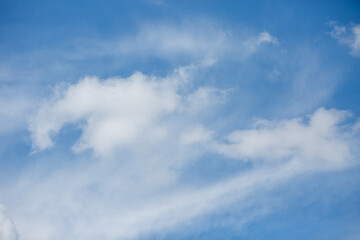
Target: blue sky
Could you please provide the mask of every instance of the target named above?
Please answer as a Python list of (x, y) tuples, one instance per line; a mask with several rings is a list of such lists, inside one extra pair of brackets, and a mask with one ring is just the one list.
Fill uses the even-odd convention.
[(0, 0), (0, 240), (117, 239), (335, 239), (355, 240), (360, 238), (360, 169), (359, 165), (360, 119), (360, 3), (356, 1), (169, 1), (162, 0), (124, 1), (32, 1)]

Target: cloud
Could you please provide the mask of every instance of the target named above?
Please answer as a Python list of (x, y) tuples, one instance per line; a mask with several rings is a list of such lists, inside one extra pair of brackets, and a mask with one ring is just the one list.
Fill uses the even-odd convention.
[[(58, 172), (47, 177), (38, 183), (34, 175), (22, 179), (22, 184), (15, 186), (15, 193), (25, 196), (18, 207), (16, 217), (21, 235), (30, 240), (61, 239), (67, 238), (86, 239), (135, 239), (144, 234), (161, 231), (185, 224), (190, 221), (218, 211), (234, 203), (243, 204), (244, 208), (252, 205), (248, 198), (265, 188), (272, 188), (281, 182), (299, 173), (293, 165), (287, 164), (277, 168), (259, 169), (249, 172), (241, 173), (234, 177), (224, 181), (220, 181), (212, 185), (203, 187), (194, 186), (185, 188), (180, 185), (172, 185), (172, 190), (153, 191), (144, 194), (145, 186), (137, 186), (131, 183), (135, 180), (124, 175), (129, 168), (123, 171), (117, 168), (112, 171), (103, 171), (104, 167), (99, 165)], [(160, 175), (157, 170), (152, 175)], [(143, 174), (138, 177), (147, 177)], [(136, 196), (132, 191), (137, 191)], [(248, 215), (243, 218), (247, 219)]]
[[(356, 160), (358, 137), (353, 133), (359, 130), (359, 121), (353, 125), (349, 112), (321, 108), (307, 116), (302, 115), (318, 105), (319, 101), (328, 95), (337, 77), (330, 68), (323, 69), (308, 57), (297, 53), (291, 58), (269, 51), (259, 55), (247, 64), (237, 62), (263, 49), (280, 45), (278, 38), (265, 31), (245, 35), (242, 29), (228, 29), (207, 21), (190, 20), (179, 24), (163, 22), (142, 25), (135, 31), (129, 27), (124, 35), (105, 39), (84, 38), (82, 42), (70, 37), (64, 45), (52, 44), (52, 49), (22, 51), (4, 59), (0, 78), (16, 86), (12, 78), (40, 85), (38, 91), (27, 90), (37, 96), (50, 81), (78, 79), (86, 73), (107, 76), (132, 69), (134, 62), (144, 73), (136, 72), (128, 77), (84, 77), (70, 84), (58, 84), (51, 99), (47, 98), (33, 113), (29, 126), (33, 148), (37, 153), (13, 165), (25, 163), (12, 181), (5, 181), (0, 188), (0, 194), (9, 209), (21, 236), (26, 240), (65, 239), (137, 239), (149, 233), (165, 231), (192, 223), (214, 213), (236, 209), (251, 211), (255, 204), (264, 199), (257, 197), (300, 175), (319, 171), (338, 170), (351, 166)], [(0, 122), (26, 121), (24, 115), (36, 105), (26, 99), (0, 97)], [(295, 115), (299, 118), (285, 118), (281, 120), (258, 120), (250, 127), (239, 129), (233, 127), (234, 121), (228, 121), (239, 108), (244, 114), (236, 114), (236, 126), (240, 126), (248, 116), (242, 109), (248, 108), (259, 114), (278, 107), (278, 112), (285, 113), (284, 103), (293, 110), (301, 106), (303, 110), (281, 116)], [(201, 60), (199, 64), (181, 67), (166, 75), (146, 74), (155, 66), (163, 72), (170, 65)], [(245, 89), (239, 96), (243, 96), (226, 105), (230, 91), (214, 87), (223, 84)], [(198, 69), (210, 66), (222, 59), (226, 60), (198, 82), (194, 83)], [(258, 82), (270, 70), (270, 78), (293, 79), (281, 85)], [(216, 106), (222, 104), (225, 110), (208, 120), (205, 113), (217, 110)], [(355, 31), (338, 29), (337, 37), (357, 36)], [(247, 222), (250, 216), (241, 212), (238, 221)], [(214, 175), (209, 168), (211, 162), (220, 167)], [(347, 41), (343, 43), (356, 49), (356, 40)], [(223, 166), (231, 163), (232, 171), (222, 171)], [(279, 59), (297, 64), (278, 64)], [(282, 91), (291, 93), (279, 100)], [(73, 153), (66, 151), (70, 143)], [(262, 101), (256, 108), (253, 102)], [(7, 129), (9, 125), (3, 124), (0, 128)], [(191, 181), (194, 177), (202, 182)]]
[(226, 57), (240, 55), (237, 57), (246, 57), (252, 54), (258, 50), (260, 46), (267, 43), (277, 45), (279, 44), (277, 38), (265, 31), (255, 35), (248, 34), (241, 37), (229, 30), (223, 28), (217, 27), (202, 21), (198, 21), (195, 23), (185, 23), (179, 26), (167, 24), (149, 25), (141, 27), (136, 35), (125, 37), (119, 41), (118, 51), (125, 54), (136, 53), (143, 55), (152, 55), (165, 58), (182, 55), (183, 56), (190, 56), (199, 58), (208, 54), (212, 54), (216, 57)]
[[(31, 171), (11, 191), (14, 199), (22, 199), (17, 208), (16, 221), (22, 234), (31, 240), (75, 238), (80, 239), (134, 239), (150, 232), (162, 231), (186, 224), (236, 204), (246, 209), (255, 204), (253, 197), (267, 189), (272, 189), (294, 177), (311, 172), (343, 169), (354, 164), (356, 154), (354, 144), (358, 141), (355, 135), (356, 123), (352, 124), (349, 113), (344, 111), (319, 109), (307, 117), (273, 121), (257, 120), (251, 128), (243, 130), (235, 130), (223, 140), (220, 133), (208, 129), (205, 125), (188, 122), (181, 106), (186, 106), (187, 99), (199, 90), (192, 91), (189, 95), (176, 86), (189, 82), (178, 76), (185, 73), (181, 71), (164, 78), (159, 78), (136, 74), (126, 79), (117, 78), (101, 81), (94, 79), (83, 80), (64, 89), (61, 94), (40, 109), (33, 121), (34, 141), (41, 142), (43, 138), (36, 139), (36, 132), (48, 136), (50, 129), (59, 129), (68, 119), (76, 121), (82, 118), (84, 122), (82, 139), (86, 136), (88, 147), (94, 149), (95, 153), (103, 153), (97, 142), (84, 133), (89, 125), (102, 131), (102, 116), (114, 119), (114, 131), (104, 131), (116, 137), (104, 137), (103, 141), (110, 141), (110, 146), (124, 146), (129, 152), (120, 154), (112, 161), (74, 161), (73, 166), (45, 174), (41, 172)], [(194, 154), (192, 146), (203, 154), (216, 153), (219, 161), (227, 161), (231, 158), (250, 162), (252, 167), (204, 185), (188, 185), (178, 178), (180, 173), (196, 162), (199, 155)], [(166, 133), (159, 133), (166, 140), (154, 144), (153, 135), (148, 142), (143, 140), (146, 131), (156, 128), (157, 122), (166, 127)], [(121, 137), (124, 131), (117, 131), (117, 125), (135, 123), (142, 134), (126, 135), (127, 141), (131, 135), (131, 142), (124, 143)], [(129, 116), (150, 119), (145, 124), (130, 120), (125, 122), (117, 119), (123, 111)], [(43, 124), (53, 119), (61, 122), (49, 124), (59, 127), (42, 130)], [(177, 85), (166, 83), (172, 76)], [(92, 122), (93, 114), (100, 122)], [(170, 119), (183, 117), (174, 122)], [(96, 107), (99, 103), (106, 108)], [(247, 215), (238, 221), (248, 219)], [(140, 116), (131, 111), (141, 112)], [(142, 96), (144, 100), (139, 100), (137, 96)], [(121, 102), (127, 103), (124, 107)]]
[[(40, 108), (35, 112), (29, 123), (33, 147), (38, 152), (51, 148), (53, 152), (57, 151), (57, 139), (63, 137), (61, 131), (70, 124), (81, 129), (79, 139), (65, 139), (72, 142), (77, 141), (73, 146), (74, 154), (70, 159), (63, 155), (41, 160), (37, 164), (44, 167), (29, 169), (11, 189), (2, 189), (10, 199), (19, 199), (12, 207), (17, 225), (22, 236), (29, 240), (62, 239), (136, 239), (147, 233), (163, 231), (187, 224), (192, 221), (228, 208), (235, 204), (245, 210), (256, 204), (253, 197), (267, 189), (272, 189), (299, 175), (317, 171), (338, 170), (354, 164), (354, 132), (358, 125), (347, 124), (351, 115), (345, 111), (320, 109), (309, 116), (275, 121), (261, 120), (255, 122), (253, 127), (241, 130), (232, 129), (229, 135), (211, 127), (216, 125), (200, 120), (204, 112), (216, 110), (215, 105), (226, 104), (230, 91), (207, 86), (194, 87), (192, 83), (199, 69), (210, 66), (215, 62), (211, 54), (199, 64), (179, 68), (163, 77), (136, 72), (127, 78), (116, 77), (105, 79), (86, 77), (76, 83), (60, 85), (55, 89), (53, 98), (45, 100)], [(198, 161), (209, 154), (219, 162), (239, 160), (250, 164), (248, 169), (235, 170), (231, 175), (215, 176), (213, 180), (203, 184), (187, 183), (182, 177), (187, 170), (195, 168)], [(277, 40), (265, 31), (240, 48), (244, 50), (246, 45), (249, 52), (254, 51), (264, 43), (278, 44)], [(48, 160), (62, 166), (56, 170), (46, 167)], [(91, 150), (95, 154), (81, 155), (84, 150)], [(207, 175), (201, 167), (199, 178)], [(247, 221), (247, 215), (240, 217), (239, 221)]]
[[(278, 184), (302, 172), (297, 170), (297, 165), (287, 164), (276, 168), (257, 170), (239, 175), (226, 181), (219, 182), (211, 186), (200, 189), (195, 189), (175, 192), (163, 195), (161, 197), (157, 196), (156, 200), (148, 199), (147, 203), (139, 206), (121, 211), (113, 209), (111, 213), (107, 213), (106, 218), (100, 220), (96, 219), (78, 223), (76, 230), (78, 235), (85, 239), (97, 239), (93, 237), (100, 234), (106, 239), (135, 239), (145, 233), (162, 231), (165, 229), (170, 229), (178, 225), (182, 225), (194, 219), (200, 219), (205, 215), (216, 212), (220, 209), (224, 209), (228, 206), (236, 202), (244, 205), (244, 208), (253, 205), (245, 201), (252, 195), (267, 188), (272, 188)], [(248, 215), (238, 221), (243, 220), (245, 223)]]
[(297, 161), (306, 168), (318, 168), (322, 169), (331, 168), (340, 168), (348, 165), (352, 157), (349, 142), (346, 141), (346, 135), (338, 125), (349, 115), (349, 113), (337, 110), (327, 110), (320, 108), (313, 114), (309, 118), (307, 123), (302, 119), (297, 118), (288, 120), (270, 122), (268, 121), (257, 121), (255, 129), (235, 131), (230, 134), (227, 138), (228, 143), (218, 145), (217, 148), (220, 153), (230, 157), (246, 161), (259, 161), (275, 163), (280, 161)]
[(252, 38), (244, 42), (243, 44), (246, 50), (250, 53), (252, 53), (256, 51), (260, 46), (261, 45), (265, 43), (270, 43), (276, 45), (280, 44), (279, 43), (276, 37), (273, 36), (267, 32), (262, 32), (257, 36)]
[(169, 60), (175, 60), (184, 59), (193, 61), (204, 58), (207, 55), (211, 55), (216, 59), (221, 57), (226, 58), (230, 57), (234, 58), (245, 58), (254, 53), (264, 44), (269, 44), (280, 45), (276, 37), (265, 31), (257, 34), (251, 33), (243, 33), (246, 31), (234, 31), (218, 25), (208, 19), (193, 19), (178, 23), (164, 22), (160, 22), (149, 24), (142, 24), (134, 31), (119, 37), (115, 37), (110, 40), (98, 39), (90, 41), (89, 39), (78, 40), (76, 45), (72, 51), (64, 54), (64, 52), (58, 53), (64, 56), (68, 56), (71, 60), (76, 60), (95, 57), (114, 56), (118, 58), (125, 57), (128, 61), (135, 57), (137, 60), (152, 57)]
[(51, 147), (53, 143), (49, 135), (58, 132), (64, 124), (84, 120), (87, 122), (82, 127), (84, 132), (82, 137), (75, 148), (79, 151), (88, 148), (93, 148), (98, 153), (103, 154), (108, 153), (115, 145), (113, 144), (122, 145), (132, 142), (140, 133), (141, 129), (143, 129), (160, 115), (175, 111), (179, 97), (176, 92), (177, 84), (169, 79), (157, 81), (158, 79), (148, 77), (140, 73), (135, 73), (127, 79), (115, 78), (102, 81), (95, 77), (87, 77), (83, 79), (78, 83), (70, 86), (60, 91), (60, 95), (51, 101), (44, 104), (30, 123), (30, 129), (35, 148), (42, 150)]
[(76, 123), (80, 121), (86, 121), (82, 127), (83, 131), (83, 135), (74, 148), (78, 151), (91, 148), (98, 154), (109, 154), (114, 147), (129, 144), (139, 137), (142, 132), (146, 130), (147, 126), (156, 120), (160, 116), (175, 111), (178, 100), (175, 83), (166, 80), (158, 82), (140, 73), (136, 73), (126, 79), (109, 79), (101, 82), (96, 78), (86, 77), (77, 84), (66, 88), (59, 98), (49, 103), (45, 104), (33, 119), (30, 124), (30, 128), (35, 148), (45, 149), (53, 145), (50, 135), (55, 134), (67, 123)]
[[(101, 80), (95, 77), (87, 77), (74, 84), (58, 86), (52, 99), (46, 100), (33, 116), (29, 124), (34, 148), (40, 151), (54, 146), (53, 138), (68, 124), (74, 124), (81, 129), (81, 135), (72, 149), (77, 153), (90, 148), (101, 160), (74, 160), (73, 166), (45, 174), (31, 169), (11, 192), (14, 199), (25, 195), (15, 219), (24, 236), (32, 232), (32, 239), (60, 239), (72, 237), (78, 239), (132, 239), (147, 233), (170, 229), (237, 203), (247, 202), (247, 208), (253, 204), (249, 199), (264, 189), (271, 189), (291, 178), (309, 172), (343, 169), (354, 163), (357, 122), (348, 125), (350, 114), (346, 111), (319, 109), (307, 117), (269, 121), (265, 120), (254, 121), (252, 129), (234, 130), (224, 138), (222, 133), (208, 128), (206, 123), (199, 122), (198, 115), (218, 104), (225, 104), (229, 91), (206, 86), (190, 87), (198, 70), (209, 65), (201, 64), (181, 67), (164, 77), (135, 73), (126, 79), (118, 77)], [(232, 175), (201, 186), (195, 185), (188, 186), (181, 178), (181, 173), (196, 163), (201, 156), (206, 154), (215, 154), (219, 161), (227, 161), (231, 158), (251, 163), (252, 168), (236, 172)], [(262, 34), (257, 41), (272, 41), (270, 35)]]
[(116, 148), (128, 147), (140, 140), (152, 142), (164, 138), (167, 134), (166, 126), (161, 121), (171, 114), (186, 112), (190, 113), (199, 112), (204, 108), (220, 103), (227, 92), (212, 88), (200, 88), (180, 96), (180, 91), (185, 88), (190, 74), (194, 70), (194, 66), (177, 69), (173, 74), (166, 77), (147, 76), (138, 72), (125, 79), (119, 78), (112, 78), (102, 81), (95, 77), (86, 77), (77, 83), (58, 90), (57, 94), (52, 100), (46, 101), (32, 118), (29, 124), (34, 149), (43, 150), (53, 146), (52, 135), (56, 135), (65, 124), (79, 124), (82, 131), (81, 137), (75, 145), (73, 149), (78, 152), (88, 149), (92, 149), (98, 155), (103, 157), (111, 155)]
[(219, 89), (211, 87), (199, 87), (193, 92), (187, 95), (184, 101), (184, 110), (191, 113), (197, 113), (201, 112), (205, 109), (216, 105), (225, 103), (231, 91), (230, 89), (224, 90)]
[(229, 36), (222, 29), (218, 28), (218, 29), (202, 21), (195, 23), (186, 23), (178, 26), (169, 24), (162, 23), (142, 26), (136, 34), (125, 37), (117, 42), (119, 52), (127, 54), (130, 53), (137, 53), (142, 55), (147, 54), (163, 57), (181, 55), (202, 56), (212, 52), (219, 52), (224, 48)]
[(338, 25), (336, 22), (331, 22), (331, 26), (333, 27), (333, 31), (330, 32), (331, 36), (337, 40), (340, 44), (347, 45), (350, 49), (350, 54), (356, 57), (360, 57), (360, 24), (357, 24), (350, 27)]
[(3, 240), (17, 240), (18, 238), (18, 234), (16, 230), (15, 226), (11, 219), (7, 216), (5, 210), (7, 209), (2, 205), (0, 203), (0, 239)]

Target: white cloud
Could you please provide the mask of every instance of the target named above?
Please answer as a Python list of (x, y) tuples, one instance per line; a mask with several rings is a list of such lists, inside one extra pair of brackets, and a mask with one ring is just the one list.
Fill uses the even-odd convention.
[[(196, 66), (189, 66), (178, 69), (173, 73), (166, 77), (147, 76), (140, 73), (135, 73), (126, 79), (118, 78), (113, 78), (102, 81), (95, 77), (86, 77), (76, 84), (60, 89), (53, 99), (44, 103), (43, 105), (32, 118), (29, 125), (33, 142), (34, 150), (43, 150), (53, 146), (52, 135), (56, 135), (66, 123), (79, 124), (82, 130), (81, 137), (74, 146), (74, 151), (79, 152), (90, 148), (98, 155), (104, 157), (111, 156), (114, 150), (130, 146), (142, 142), (152, 142), (163, 139), (167, 134), (167, 124), (162, 122), (166, 117), (177, 113), (183, 115), (196, 114), (210, 107), (224, 102), (227, 91), (205, 87), (201, 87), (192, 91), (187, 88), (188, 81)], [(180, 91), (188, 91), (181, 95)]]
[[(297, 165), (287, 164), (278, 168), (256, 170), (248, 173), (242, 174), (228, 180), (219, 182), (211, 186), (200, 189), (182, 190), (159, 196), (154, 199), (148, 199), (146, 203), (132, 208), (112, 210), (106, 217), (100, 221), (97, 219), (78, 223), (76, 230), (78, 235), (85, 239), (97, 239), (93, 236), (97, 236), (101, 232), (105, 239), (135, 239), (145, 233), (159, 231), (179, 225), (181, 225), (189, 221), (217, 211), (219, 208), (223, 209), (227, 206), (233, 204), (235, 201), (245, 206), (249, 207), (249, 202), (245, 203), (249, 196), (264, 188), (271, 188), (297, 174), (302, 171), (297, 171)], [(240, 220), (246, 221), (247, 216)]]
[[(294, 166), (287, 164), (278, 168), (260, 169), (240, 174), (230, 179), (205, 187), (189, 186), (184, 189), (179, 185), (172, 185), (172, 190), (153, 191), (144, 194), (146, 187), (132, 184), (135, 179), (125, 175), (129, 168), (122, 171), (118, 168), (113, 171), (103, 171), (104, 167), (100, 165), (69, 170), (60, 172), (38, 182), (33, 175), (23, 179), (22, 183), (15, 187), (15, 193), (22, 195), (21, 204), (17, 206), (15, 218), (21, 235), (28, 240), (36, 240), (74, 238), (81, 240), (85, 239), (89, 240), (101, 238), (106, 239), (135, 239), (143, 234), (160, 231), (174, 227), (224, 208), (235, 202), (242, 203), (246, 206), (252, 205), (247, 200), (249, 196), (265, 188), (271, 188), (280, 182), (299, 173)], [(154, 176), (159, 175), (158, 169), (152, 169), (157, 171), (153, 172)], [(143, 174), (138, 177), (145, 178)], [(91, 189), (91, 185), (97, 188)]]
[[(302, 173), (342, 168), (350, 165), (354, 157), (352, 131), (359, 129), (359, 124), (348, 126), (342, 124), (349, 115), (343, 111), (319, 109), (307, 119), (300, 118), (277, 121), (258, 121), (253, 128), (232, 132), (225, 141), (221, 141), (221, 134), (192, 118), (201, 115), (205, 111), (213, 110), (213, 106), (225, 102), (228, 91), (204, 86), (194, 89), (188, 86), (197, 65), (178, 69), (167, 77), (160, 77), (135, 73), (126, 79), (118, 77), (102, 80), (96, 77), (87, 77), (74, 84), (59, 87), (53, 99), (48, 100), (38, 109), (29, 123), (34, 149), (44, 150), (55, 146), (54, 139), (67, 124), (77, 124), (82, 131), (80, 138), (73, 147), (76, 153), (89, 149), (106, 161), (99, 161), (86, 154), (87, 159), (71, 159), (70, 164), (53, 170), (46, 165), (28, 169), (26, 174), (18, 181), (0, 189), (1, 197), (6, 195), (23, 240), (64, 239), (133, 239), (149, 232), (162, 231), (225, 208), (235, 202), (245, 208), (252, 204), (251, 195), (260, 192), (265, 188), (270, 189)], [(144, 26), (135, 34), (126, 36), (111, 42), (99, 42), (93, 46), (86, 45), (72, 56), (80, 58), (120, 55), (126, 58), (130, 56), (148, 55), (166, 58), (183, 55), (202, 58), (208, 56), (201, 62), (200, 67), (211, 66), (222, 53), (246, 56), (257, 51), (264, 44), (279, 44), (278, 39), (267, 32), (244, 38), (238, 38), (227, 31), (207, 25), (191, 24), (180, 27), (164, 24)], [(202, 155), (216, 152), (219, 161), (226, 161), (228, 157), (250, 162), (254, 166), (229, 176), (221, 176), (217, 182), (200, 185), (182, 183), (179, 175)], [(2, 111), (6, 114), (17, 111), (12, 106)], [(43, 161), (52, 161), (57, 163), (58, 159), (54, 157)], [(2, 213), (0, 208), (0, 227)]]
[[(350, 115), (344, 111), (320, 109), (307, 118), (299, 118), (276, 121), (259, 120), (255, 122), (253, 128), (232, 132), (228, 137), (228, 142), (221, 142), (214, 131), (208, 130), (205, 126), (197, 124), (182, 126), (185, 121), (172, 122), (166, 117), (158, 115), (162, 123), (167, 126), (168, 133), (160, 146), (143, 143), (140, 139), (129, 145), (137, 145), (132, 154), (117, 156), (121, 158), (127, 157), (128, 161), (121, 160), (92, 162), (88, 161), (48, 174), (31, 171), (17, 185), (12, 187), (11, 193), (15, 199), (21, 199), (21, 204), (17, 204), (14, 216), (21, 234), (30, 240), (75, 238), (80, 240), (85, 239), (135, 239), (144, 234), (172, 228), (226, 208), (232, 204), (243, 205), (244, 209), (252, 205), (251, 196), (267, 189), (271, 189), (300, 174), (311, 172), (340, 169), (353, 164), (354, 156), (352, 145), (354, 143), (353, 124), (344, 124)], [(231, 177), (205, 186), (186, 185), (177, 178), (178, 172), (192, 164), (187, 159), (197, 158), (188, 146), (193, 144), (206, 145), (202, 148), (203, 153), (217, 152), (226, 156), (254, 163), (254, 167), (237, 173)], [(99, 102), (103, 101), (97, 91), (110, 86), (117, 90), (118, 78), (113, 85), (107, 82), (93, 81), (97, 88), (79, 83), (74, 85), (74, 89), (81, 87), (90, 90), (85, 94), (94, 94)], [(78, 101), (71, 101), (72, 103), (61, 115), (55, 115), (60, 119), (73, 114), (68, 108), (82, 109), (87, 105), (91, 111), (96, 103), (80, 105)], [(122, 79), (121, 84), (133, 84), (127, 79)], [(141, 85), (141, 89), (151, 86), (152, 80), (148, 80), (150, 85)], [(69, 96), (70, 86), (62, 96)], [(62, 102), (67, 97), (62, 97), (54, 102)], [(47, 110), (42, 117), (55, 111)], [(107, 89), (105, 96), (113, 97)], [(150, 101), (162, 106), (161, 101)], [(227, 161), (219, 155), (219, 161)], [(143, 111), (142, 107), (133, 109)], [(247, 214), (241, 221), (249, 218)]]
[(78, 151), (91, 148), (100, 155), (110, 154), (115, 147), (132, 143), (138, 138), (143, 137), (146, 132), (147, 127), (157, 120), (158, 117), (175, 111), (178, 105), (179, 100), (179, 95), (177, 94), (178, 80), (183, 80), (179, 74), (175, 79), (158, 79), (146, 76), (140, 73), (135, 73), (127, 79), (115, 78), (102, 81), (95, 77), (87, 77), (83, 79), (75, 85), (70, 86), (61, 91), (60, 95), (53, 100), (44, 104), (30, 122), (30, 128), (35, 148), (42, 150), (52, 146), (51, 134), (57, 134), (65, 123), (76, 123), (80, 121), (85, 121), (82, 127), (83, 131), (83, 135), (74, 148)]
[(179, 23), (173, 22), (162, 22), (144, 23), (135, 28), (131, 28), (128, 32), (107, 38), (97, 38), (85, 36), (74, 38), (57, 43), (55, 47), (45, 47), (38, 49), (30, 49), (6, 58), (0, 65), (0, 81), (26, 84), (39, 88), (31, 91), (39, 91), (45, 85), (63, 81), (63, 79), (76, 79), (87, 74), (104, 75), (117, 74), (119, 69), (126, 69), (133, 65), (144, 64), (142, 71), (147, 71), (146, 67), (149, 62), (166, 60), (166, 64), (173, 66), (181, 64), (188, 64), (205, 58), (204, 65), (213, 63), (223, 59), (242, 60), (259, 50), (260, 47), (266, 43), (276, 43), (275, 37), (266, 32), (260, 33), (247, 33), (245, 29), (233, 29), (224, 27), (208, 19), (194, 18)]
[[(86, 160), (73, 159), (73, 165), (47, 172), (47, 169), (30, 169), (5, 195), (13, 199), (21, 199), (11, 208), (20, 234), (29, 240), (62, 239), (69, 238), (80, 239), (133, 239), (149, 232), (164, 231), (225, 208), (235, 203), (248, 207), (255, 203), (249, 200), (251, 195), (259, 193), (264, 189), (271, 189), (302, 173), (341, 169), (352, 164), (354, 159), (353, 143), (356, 124), (343, 124), (350, 114), (344, 111), (320, 109), (308, 117), (273, 121), (256, 121), (253, 128), (233, 131), (223, 142), (221, 134), (208, 128), (206, 124), (199, 122), (198, 115), (225, 101), (228, 91), (203, 86), (193, 89), (189, 87), (197, 69), (209, 65), (201, 63), (177, 69), (166, 77), (148, 76), (137, 72), (127, 78), (111, 78), (103, 81), (95, 77), (87, 77), (75, 84), (59, 87), (53, 99), (47, 100), (31, 119), (30, 126), (34, 149), (43, 150), (54, 146), (52, 137), (68, 124), (78, 124), (83, 132), (74, 147), (76, 153), (89, 148), (107, 162), (96, 159)], [(203, 155), (209, 153), (219, 157), (218, 161), (227, 161), (228, 157), (250, 162), (253, 167), (204, 185), (185, 184), (179, 176)], [(266, 34), (258, 41), (271, 41), (270, 37)], [(246, 221), (247, 216), (240, 220)]]
[(211, 55), (216, 59), (221, 57), (228, 58), (238, 58), (243, 59), (257, 51), (262, 45), (267, 43), (276, 45), (280, 44), (276, 37), (265, 31), (257, 34), (241, 33), (243, 31), (235, 31), (222, 27), (207, 19), (192, 19), (178, 24), (165, 22), (161, 22), (141, 25), (136, 31), (111, 40), (106, 41), (99, 39), (90, 42), (89, 39), (79, 40), (77, 45), (73, 51), (66, 54), (70, 59), (76, 59), (87, 58), (97, 56), (109, 56), (126, 57), (128, 61), (132, 58), (140, 59), (148, 57), (154, 57), (166, 59), (180, 59), (184, 57), (189, 60), (200, 59), (207, 55)]
[(265, 43), (269, 43), (273, 44), (278, 45), (279, 43), (276, 37), (273, 36), (267, 32), (261, 32), (257, 37), (253, 37), (253, 38), (246, 41), (243, 44), (246, 50), (250, 53), (252, 53), (256, 51), (259, 47), (261, 45)]
[(267, 32), (261, 32), (258, 37), (256, 41), (257, 46), (258, 45), (262, 43), (267, 43), (265, 42), (269, 43), (278, 44), (278, 42), (277, 38), (271, 35)]
[(6, 210), (4, 206), (0, 204), (0, 239), (3, 240), (16, 240), (18, 239), (18, 235), (14, 224), (11, 219), (7, 216), (5, 210)]
[(320, 108), (314, 114), (309, 117), (308, 124), (302, 119), (293, 119), (275, 122), (260, 121), (255, 129), (236, 131), (232, 132), (227, 138), (230, 143), (220, 144), (216, 146), (219, 152), (231, 157), (247, 161), (263, 161), (267, 162), (292, 161), (298, 161), (306, 168), (317, 168), (321, 169), (332, 168), (337, 168), (347, 166), (352, 159), (349, 143), (345, 140), (346, 135), (339, 126), (348, 114), (347, 112), (335, 110), (327, 110)]
[(333, 27), (333, 31), (330, 33), (332, 37), (336, 39), (341, 44), (347, 45), (350, 49), (350, 54), (356, 57), (360, 57), (360, 24), (354, 25), (350, 27), (342, 26), (339, 25), (335, 22), (330, 23)]

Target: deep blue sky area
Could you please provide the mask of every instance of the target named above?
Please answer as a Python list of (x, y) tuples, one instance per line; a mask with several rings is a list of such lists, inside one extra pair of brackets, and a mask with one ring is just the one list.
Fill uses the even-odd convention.
[(0, 0), (0, 240), (45, 240), (76, 239), (80, 240), (155, 239), (266, 239), (355, 240), (360, 239), (360, 69), (360, 1), (289, 1), (281, 0), (267, 1), (203, 0), (195, 1), (145, 0), (133, 1), (98, 0), (54, 1)]

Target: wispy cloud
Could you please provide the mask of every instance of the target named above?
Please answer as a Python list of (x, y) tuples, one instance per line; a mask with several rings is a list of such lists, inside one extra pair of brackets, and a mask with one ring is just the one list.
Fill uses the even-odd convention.
[(331, 27), (332, 25), (333, 29), (330, 34), (334, 38), (341, 44), (346, 45), (350, 48), (350, 54), (356, 57), (360, 57), (360, 24), (355, 24), (350, 26), (346, 26), (340, 25), (339, 24), (335, 22), (331, 22)]
[(193, 59), (198, 59), (210, 54), (217, 58), (218, 57), (236, 56), (239, 58), (247, 57), (255, 52), (265, 43), (279, 45), (279, 42), (276, 37), (265, 31), (260, 33), (239, 35), (229, 29), (219, 26), (211, 21), (194, 19), (191, 21), (185, 21), (180, 24), (168, 23), (161, 22), (141, 25), (137, 31), (122, 36), (114, 39), (105, 41), (100, 39), (94, 41), (80, 40), (80, 44), (76, 51), (68, 54), (76, 58), (80, 58), (88, 56), (123, 56), (140, 57), (144, 58), (149, 57), (155, 57), (167, 59), (172, 59), (182, 57)]
[(279, 43), (278, 39), (267, 32), (261, 32), (258, 36), (254, 37), (253, 38), (246, 41), (243, 44), (246, 50), (250, 53), (252, 53), (256, 51), (262, 44), (267, 43), (271, 44), (278, 45)]
[(149, 25), (141, 27), (135, 35), (126, 37), (122, 39), (117, 43), (119, 52), (122, 53), (136, 53), (140, 55), (149, 54), (164, 57), (170, 57), (176, 55), (185, 55), (200, 56), (208, 53), (221, 51), (226, 45), (229, 36), (225, 31), (220, 28), (216, 28), (208, 24), (202, 23), (204, 24), (199, 23), (191, 24), (189, 23), (182, 27), (176, 26), (169, 24), (160, 23), (155, 25)]

